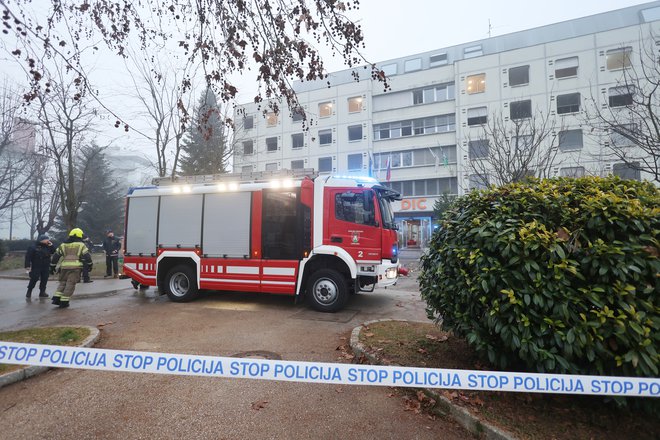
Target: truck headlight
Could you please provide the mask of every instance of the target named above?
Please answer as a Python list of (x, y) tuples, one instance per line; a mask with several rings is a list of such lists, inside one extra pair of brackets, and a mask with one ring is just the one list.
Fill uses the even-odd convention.
[(393, 279), (397, 277), (397, 270), (394, 266), (393, 268), (389, 268), (386, 270), (386, 274), (385, 274), (387, 279)]

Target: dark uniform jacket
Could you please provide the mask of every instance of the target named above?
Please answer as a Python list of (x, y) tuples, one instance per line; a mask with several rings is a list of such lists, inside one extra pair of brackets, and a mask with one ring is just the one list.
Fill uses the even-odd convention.
[(115, 237), (107, 237), (107, 235), (103, 241), (103, 248), (107, 256), (118, 256), (119, 251), (121, 247), (121, 244), (119, 239)]
[(25, 262), (24, 266), (27, 270), (30, 266), (32, 271), (38, 272), (43, 269), (49, 267), (51, 260), (51, 256), (55, 251), (55, 247), (52, 245), (46, 245), (40, 242), (36, 242), (29, 246), (25, 256)]

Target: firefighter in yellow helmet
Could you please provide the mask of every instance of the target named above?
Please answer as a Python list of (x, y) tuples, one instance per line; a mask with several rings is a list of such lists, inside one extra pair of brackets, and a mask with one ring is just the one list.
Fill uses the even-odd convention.
[(68, 307), (70, 299), (74, 292), (75, 286), (80, 280), (83, 265), (87, 265), (91, 272), (92, 264), (92, 259), (87, 247), (83, 241), (83, 232), (80, 228), (75, 228), (70, 231), (68, 239), (57, 248), (51, 262), (50, 268), (51, 274), (55, 272), (55, 268), (58, 262), (60, 262), (59, 284), (52, 298), (52, 304), (57, 305), (62, 308)]

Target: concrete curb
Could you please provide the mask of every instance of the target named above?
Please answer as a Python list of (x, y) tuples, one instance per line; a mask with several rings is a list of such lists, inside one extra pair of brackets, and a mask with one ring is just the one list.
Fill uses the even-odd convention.
[[(423, 388), (422, 391), (428, 396), (434, 399), (442, 412), (451, 417), (459, 424), (473, 434), (489, 440), (516, 440), (515, 436), (496, 427), (480, 419), (464, 408), (455, 404), (450, 400), (439, 394), (434, 389)], [(359, 357), (362, 356), (369, 360), (370, 363), (381, 365), (382, 361), (374, 354), (367, 352), (366, 348), (359, 340), (360, 333), (363, 328), (372, 324), (382, 322), (408, 322), (410, 321), (395, 319), (380, 319), (366, 322), (359, 326), (354, 328), (351, 334), (350, 345), (355, 355)]]
[[(0, 388), (20, 381), (48, 371), (52, 367), (40, 366), (29, 366), (4, 374), (0, 375)], [(63, 326), (48, 326), (51, 327), (73, 327), (86, 328), (90, 330), (90, 335), (85, 339), (82, 342), (79, 346), (82, 347), (91, 347), (100, 339), (100, 332), (97, 328), (89, 326), (70, 325), (66, 326), (62, 325)]]

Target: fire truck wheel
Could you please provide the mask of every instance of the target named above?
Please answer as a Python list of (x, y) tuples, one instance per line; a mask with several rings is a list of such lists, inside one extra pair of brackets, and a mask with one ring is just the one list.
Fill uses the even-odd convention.
[(196, 298), (198, 293), (196, 278), (193, 269), (187, 265), (179, 265), (172, 268), (166, 275), (164, 286), (166, 293), (170, 300), (176, 302), (185, 302), (190, 301)]
[(347, 284), (343, 276), (338, 272), (332, 269), (322, 269), (313, 273), (309, 281), (307, 292), (311, 305), (315, 310), (323, 312), (335, 312), (341, 310), (345, 305), (349, 297)]

